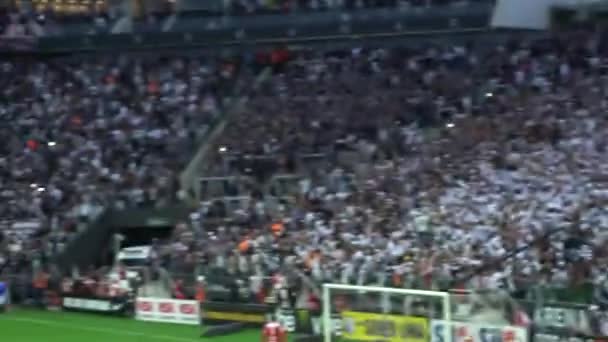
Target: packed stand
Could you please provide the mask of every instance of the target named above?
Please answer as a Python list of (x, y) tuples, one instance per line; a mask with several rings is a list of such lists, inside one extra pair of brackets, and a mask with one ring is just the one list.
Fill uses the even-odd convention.
[[(608, 106), (605, 49), (602, 35), (578, 32), (539, 42), (512, 42), (487, 49), (471, 46), (433, 47), (420, 50), (355, 50), (326, 54), (314, 52), (299, 54), (273, 76), (234, 120), (216, 145), (219, 174), (252, 174), (267, 182), (276, 171), (302, 174), (297, 190), (287, 194), (275, 205), (269, 205), (273, 196), (254, 195), (250, 205), (230, 214), (231, 223), (206, 224), (210, 232), (209, 264), (247, 278), (266, 279), (281, 270), (297, 270), (315, 282), (392, 285), (402, 287), (433, 288), (464, 287), (519, 290), (535, 285), (566, 287), (591, 282), (602, 286), (606, 272), (606, 195), (606, 118), (602, 114)], [(298, 156), (310, 153), (325, 154), (326, 163), (309, 167), (298, 165)], [(238, 161), (265, 158), (272, 162), (244, 168)], [(199, 214), (204, 228), (208, 207), (204, 207)]]
[(0, 8), (0, 35), (4, 38), (24, 38), (37, 36), (35, 35), (40, 32), (41, 29), (34, 19), (34, 18), (24, 15), (18, 12), (15, 12)]
[[(199, 134), (218, 118), (224, 97), (232, 93), (236, 76), (239, 71), (238, 62), (213, 60), (202, 58), (120, 56), (73, 59), (6, 61), (2, 63), (0, 116), (5, 125), (0, 126), (0, 136), (4, 142), (0, 148), (0, 218), (3, 223), (0, 257), (5, 263), (16, 265), (23, 260), (31, 263), (39, 253), (41, 263), (64, 248), (74, 234), (82, 229), (106, 208), (121, 208), (169, 205), (183, 199), (185, 194), (179, 191), (177, 176), (188, 162), (199, 142)], [(12, 270), (26, 270), (19, 266)]]
[(81, 11), (73, 13), (67, 12), (57, 11), (51, 6), (46, 7), (38, 7), (34, 9), (26, 7), (16, 8), (0, 8), (0, 32), (4, 38), (19, 38), (51, 36), (63, 34), (98, 34), (110, 32), (112, 25), (121, 17), (121, 13), (117, 11), (107, 11), (102, 8), (92, 8), (87, 11)]
[(81, 34), (99, 34), (110, 33), (113, 25), (121, 16), (115, 11), (109, 12), (103, 9), (92, 9), (89, 11), (72, 14), (68, 13), (63, 13), (55, 11), (51, 8), (47, 8), (39, 11), (28, 11), (26, 16), (36, 23), (40, 29), (40, 36), (52, 36), (64, 34), (72, 34), (76, 33)]

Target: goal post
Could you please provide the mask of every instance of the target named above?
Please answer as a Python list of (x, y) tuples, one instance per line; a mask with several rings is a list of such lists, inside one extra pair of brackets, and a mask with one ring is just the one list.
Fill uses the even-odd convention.
[[(452, 318), (452, 313), (450, 294), (446, 292), (411, 289), (382, 287), (378, 286), (366, 286), (339, 284), (333, 284), (329, 283), (323, 285), (322, 294), (322, 311), (323, 333), (324, 342), (332, 342), (332, 310), (334, 307), (334, 303), (332, 300), (332, 292), (345, 292), (357, 294), (366, 293), (376, 293), (382, 296), (400, 296), (404, 298), (409, 297), (415, 297), (419, 298), (424, 297), (432, 299), (439, 302), (441, 306), (441, 315), (434, 318), (439, 318), (446, 322), (451, 322)], [(446, 336), (445, 341), (450, 341), (452, 336)], [(446, 334), (451, 334), (450, 329), (446, 329)]]

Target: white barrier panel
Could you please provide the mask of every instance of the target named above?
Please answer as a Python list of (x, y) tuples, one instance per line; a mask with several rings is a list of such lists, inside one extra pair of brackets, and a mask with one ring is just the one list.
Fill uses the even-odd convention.
[(495, 7), (492, 18), (492, 27), (499, 28), (535, 29), (539, 30), (548, 29), (550, 22), (550, 10), (551, 6), (558, 4), (559, 0), (498, 0)]
[(136, 320), (158, 322), (197, 325), (200, 323), (200, 307), (198, 302), (193, 300), (182, 300), (151, 298), (143, 298), (141, 297), (136, 299)]
[(68, 297), (64, 297), (62, 304), (64, 309), (70, 309), (86, 311), (99, 312), (119, 312), (124, 308), (125, 304), (121, 302), (122, 303), (112, 303), (112, 301), (108, 299), (92, 299), (82, 298)]
[[(448, 322), (441, 320), (431, 320), (431, 342), (461, 342), (465, 341), (476, 342), (528, 342), (528, 337), (527, 329), (519, 327), (474, 323)], [(446, 341), (446, 332), (451, 326), (452, 332), (452, 341)]]
[(601, 2), (601, 0), (509, 0), (498, 0), (494, 9), (491, 22), (492, 27), (497, 28), (533, 29), (540, 30), (548, 29), (550, 26), (550, 12), (552, 7), (559, 6), (579, 6), (590, 5)]

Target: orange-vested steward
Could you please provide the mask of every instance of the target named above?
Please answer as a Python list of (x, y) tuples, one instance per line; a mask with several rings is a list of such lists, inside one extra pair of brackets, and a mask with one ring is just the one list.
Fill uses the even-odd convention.
[(205, 302), (206, 296), (204, 286), (201, 285), (197, 285), (196, 290), (195, 299), (200, 303), (201, 303)]

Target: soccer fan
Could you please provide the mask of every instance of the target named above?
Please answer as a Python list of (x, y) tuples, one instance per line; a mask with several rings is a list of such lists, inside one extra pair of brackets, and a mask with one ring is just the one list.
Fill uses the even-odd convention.
[(293, 293), (288, 285), (286, 277), (279, 275), (275, 275), (273, 278), (273, 286), (272, 297), (274, 297), (271, 301), (276, 305), (278, 309), (293, 309)]

